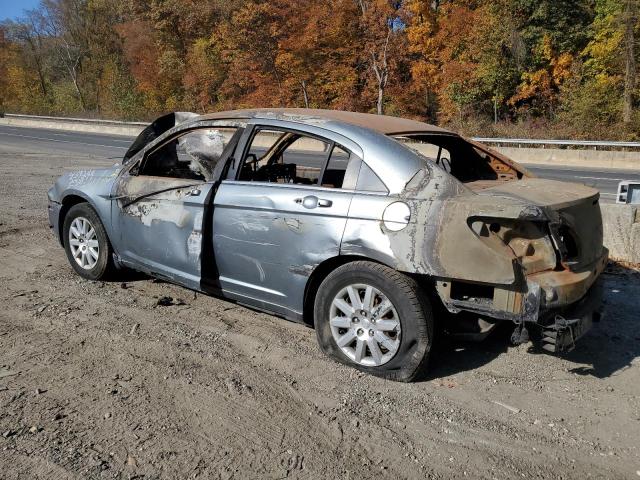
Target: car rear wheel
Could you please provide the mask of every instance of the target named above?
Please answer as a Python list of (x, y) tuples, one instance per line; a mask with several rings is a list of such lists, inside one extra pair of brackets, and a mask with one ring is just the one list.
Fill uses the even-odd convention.
[(413, 279), (383, 265), (366, 261), (356, 261), (344, 265), (331, 272), (320, 285), (315, 301), (314, 314), (317, 337), (322, 350), (334, 359), (371, 374), (398, 381), (412, 381), (426, 369), (433, 336), (433, 316), (428, 298)]
[(78, 274), (84, 278), (92, 280), (102, 279), (109, 275), (114, 268), (112, 258), (112, 250), (105, 230), (103, 225), (94, 209), (88, 203), (82, 203), (73, 206), (66, 214), (63, 227), (63, 235), (66, 254), (71, 265)]

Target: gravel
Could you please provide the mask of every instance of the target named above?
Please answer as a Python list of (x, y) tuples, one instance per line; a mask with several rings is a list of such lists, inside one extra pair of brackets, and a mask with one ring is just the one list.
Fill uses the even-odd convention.
[(89, 282), (76, 277), (48, 228), (46, 216), (46, 191), (58, 175), (73, 168), (91, 168), (113, 163), (105, 158), (22, 149), (0, 142), (0, 365), (0, 468), (2, 478), (384, 478), (635, 478), (640, 473), (640, 275), (626, 267), (614, 267), (605, 275), (608, 318), (595, 326), (574, 351), (562, 357), (530, 352), (530, 345), (508, 347), (509, 327), (501, 328), (481, 344), (468, 344), (439, 339), (428, 378), (419, 384), (400, 384), (377, 379), (334, 363), (319, 352), (312, 329), (165, 283), (140, 277), (112, 282)]

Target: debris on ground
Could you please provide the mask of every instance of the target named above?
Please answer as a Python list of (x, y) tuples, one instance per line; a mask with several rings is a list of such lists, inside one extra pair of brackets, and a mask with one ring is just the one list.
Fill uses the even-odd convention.
[(492, 400), (493, 403), (502, 407), (510, 411), (515, 414), (520, 413), (520, 409), (517, 408), (496, 400)]
[(20, 371), (12, 371), (4, 369), (0, 369), (0, 378), (15, 376), (20, 374)]
[(159, 306), (177, 306), (186, 305), (185, 301), (181, 299), (175, 299), (169, 296), (162, 296), (157, 300), (156, 304)]

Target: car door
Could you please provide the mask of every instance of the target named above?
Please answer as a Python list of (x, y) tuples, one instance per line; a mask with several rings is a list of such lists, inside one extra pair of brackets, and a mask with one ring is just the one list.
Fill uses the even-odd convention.
[(274, 122), (254, 126), (251, 132), (244, 132), (247, 137), (241, 160), (226, 180), (222, 181), (214, 198), (213, 241), (220, 286), (226, 295), (289, 317), (301, 318), (304, 292), (307, 280), (314, 268), (324, 260), (338, 255), (359, 166), (360, 148), (341, 136), (319, 129), (302, 130), (289, 128), (285, 122)]
[(207, 217), (210, 213), (210, 198), (215, 184), (212, 180), (214, 166), (227, 155), (237, 128), (217, 125), (210, 125), (205, 128), (195, 128), (160, 140), (140, 157), (117, 181), (113, 191), (115, 231), (119, 232), (118, 253), (124, 263), (195, 289), (200, 289), (202, 269), (203, 232)]

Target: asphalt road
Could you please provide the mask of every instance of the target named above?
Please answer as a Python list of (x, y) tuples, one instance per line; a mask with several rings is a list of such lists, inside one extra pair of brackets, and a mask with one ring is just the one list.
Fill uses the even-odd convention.
[[(23, 152), (27, 152), (32, 149), (34, 153), (46, 152), (57, 155), (71, 154), (103, 158), (108, 161), (119, 162), (133, 140), (129, 137), (111, 135), (18, 127), (0, 125), (0, 144), (13, 147)], [(623, 180), (633, 180), (640, 181), (640, 170), (636, 172), (608, 169), (607, 170), (570, 167), (527, 166), (530, 170), (541, 177), (546, 178), (580, 183), (600, 189), (602, 201), (608, 203), (614, 202), (618, 183)]]
[(534, 166), (524, 164), (528, 169), (540, 177), (557, 180), (580, 183), (597, 188), (601, 194), (601, 202), (606, 203), (615, 203), (615, 199), (619, 182), (625, 180), (640, 181), (640, 168), (638, 171), (607, 169), (594, 169), (590, 168)]

